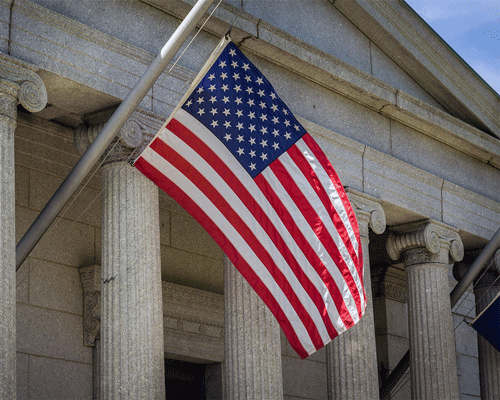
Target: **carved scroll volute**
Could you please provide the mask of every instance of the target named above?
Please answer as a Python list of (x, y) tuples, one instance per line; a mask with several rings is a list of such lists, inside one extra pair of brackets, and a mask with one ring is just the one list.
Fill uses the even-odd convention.
[(43, 110), (47, 103), (47, 95), (46, 88), (41, 78), (35, 73), (36, 69), (29, 64), (5, 55), (0, 55), (0, 80), (12, 82), (19, 86), (19, 90), (17, 96), (20, 103), (28, 112), (37, 112)]
[(451, 258), (455, 261), (461, 261), (464, 255), (464, 249), (463, 244), (457, 230), (438, 221), (432, 220), (426, 220), (418, 222), (394, 227), (389, 234), (387, 245), (387, 250), (390, 257), (394, 260), (399, 260), (402, 252), (412, 249), (422, 247), (426, 248), (431, 254), (436, 254), (443, 248), (447, 249)]
[(99, 339), (100, 331), (100, 308), (101, 288), (100, 284), (101, 278), (101, 267), (97, 265), (84, 267), (79, 268), (83, 292), (84, 313), (83, 318), (84, 330), (83, 341), (85, 346), (95, 346), (95, 339)]
[(381, 205), (375, 197), (366, 194), (350, 188), (345, 188), (350, 202), (356, 214), (361, 235), (361, 236), (368, 237), (368, 230), (369, 226), (375, 234), (381, 234), (385, 231), (386, 225), (386, 220), (385, 213)]

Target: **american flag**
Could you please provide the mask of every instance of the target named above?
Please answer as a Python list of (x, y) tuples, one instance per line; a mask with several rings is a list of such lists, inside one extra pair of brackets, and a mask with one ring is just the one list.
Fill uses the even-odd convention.
[(273, 313), (295, 351), (304, 359), (360, 320), (366, 305), (363, 283), (363, 263), (357, 220), (340, 181), (324, 153), (280, 99), (270, 83), (232, 42), (224, 40), (214, 52), (173, 114), (152, 142), (135, 162), (135, 166), (187, 210), (209, 233)]

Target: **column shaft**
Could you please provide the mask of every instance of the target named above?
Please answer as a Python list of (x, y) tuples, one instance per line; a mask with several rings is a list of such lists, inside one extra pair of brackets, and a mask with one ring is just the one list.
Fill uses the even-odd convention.
[(282, 368), (280, 338), (280, 332), (278, 323), (268, 308), (232, 264), (226, 256), (224, 262), (225, 340), (225, 400), (232, 400), (282, 400), (283, 396), (282, 381)]
[(114, 162), (103, 166), (103, 232), (101, 310), (101, 397), (107, 399), (165, 399), (163, 329), (158, 196), (157, 187), (126, 162)]
[(0, 357), (0, 399), (16, 399), (16, 285), (15, 262), (15, 189), (14, 166), (14, 132), (16, 124), (17, 89), (15, 84), (3, 80), (0, 85), (0, 228)]

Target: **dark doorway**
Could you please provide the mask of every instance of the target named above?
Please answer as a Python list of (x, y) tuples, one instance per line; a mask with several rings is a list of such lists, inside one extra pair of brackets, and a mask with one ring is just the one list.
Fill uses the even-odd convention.
[(206, 400), (205, 377), (205, 365), (169, 359), (165, 359), (165, 378), (166, 400)]

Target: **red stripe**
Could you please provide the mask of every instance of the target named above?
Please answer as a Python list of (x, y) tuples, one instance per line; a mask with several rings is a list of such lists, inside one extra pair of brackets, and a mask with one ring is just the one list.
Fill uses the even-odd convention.
[(189, 213), (193, 216), (198, 223), (207, 230), (219, 246), (223, 249), (225, 253), (238, 270), (263, 300), (269, 308), (279, 323), (291, 345), (303, 360), (308, 354), (302, 345), (293, 328), (290, 322), (283, 311), (280, 305), (269, 290), (235, 248), (224, 234), (214, 223), (206, 213), (185, 193), (174, 183), (153, 166), (141, 157), (135, 163), (136, 168), (139, 170), (168, 194)]
[[(186, 177), (197, 186), (200, 191), (208, 198), (234, 227), (266, 268), (286, 296), (302, 322), (308, 333), (314, 346), (318, 349), (325, 345), (324, 344), (314, 322), (286, 278), (277, 266), (272, 258), (254, 234), (252, 230), (238, 214), (211, 183), (197, 170), (192, 165), (165, 143), (160, 140), (155, 140), (149, 147), (167, 160)], [(172, 132), (184, 127), (178, 122), (172, 119), (167, 128)], [(207, 149), (197, 149), (200, 151), (199, 155), (203, 157), (203, 151)], [(211, 158), (218, 156), (214, 153), (210, 153)], [(187, 134), (186, 129), (179, 134)]]
[(169, 126), (169, 130), (180, 138), (193, 149), (197, 149), (199, 155), (204, 158), (219, 175), (238, 197), (259, 223), (285, 260), (292, 271), (315, 305), (319, 312), (330, 336), (332, 338), (338, 335), (328, 315), (326, 308), (325, 303), (321, 294), (311, 281), (299, 264), (281, 235), (259, 204), (230, 168), (202, 141), (187, 128), (178, 121), (172, 120), (176, 122)]
[[(334, 302), (340, 317), (347, 328), (353, 326), (354, 322), (341, 293), (333, 278), (319, 256), (311, 246), (297, 225), (294, 219), (283, 204), (280, 198), (274, 191), (271, 186), (261, 173), (254, 180), (257, 185), (280, 217), (282, 222), (299, 246), (311, 265), (322, 279), (330, 294)], [(337, 333), (332, 339), (338, 335)]]
[[(307, 180), (311, 188), (318, 197), (327, 211), (334, 225), (336, 230), (339, 234), (342, 241), (346, 247), (357, 269), (359, 262), (348, 232), (343, 222), (336, 210), (328, 194), (325, 190), (314, 170), (304, 156), (297, 146), (292, 146), (287, 152)], [(343, 186), (339, 189), (343, 191)]]
[(358, 266), (358, 274), (363, 283), (363, 260), (359, 229), (356, 217), (346, 193), (336, 172), (330, 163), (323, 151), (314, 139), (309, 134), (305, 134), (302, 138), (307, 146), (308, 146), (321, 164), (328, 175), (338, 193), (346, 211), (351, 225), (354, 231), (355, 236), (358, 243), (358, 257), (359, 261)]
[(315, 233), (318, 238), (330, 255), (341, 273), (350, 290), (352, 296), (356, 304), (359, 316), (362, 316), (361, 299), (356, 284), (349, 270), (336, 245), (324, 224), (319, 217), (316, 212), (281, 162), (279, 157), (269, 166), (277, 178), (285, 189)]

